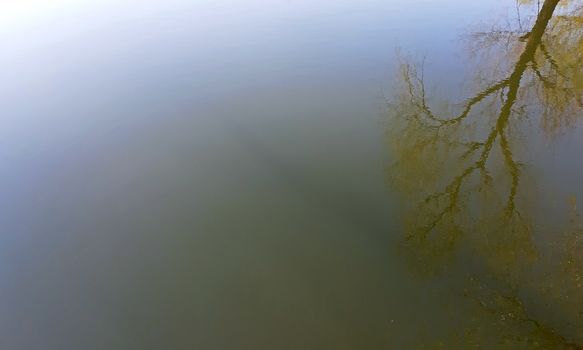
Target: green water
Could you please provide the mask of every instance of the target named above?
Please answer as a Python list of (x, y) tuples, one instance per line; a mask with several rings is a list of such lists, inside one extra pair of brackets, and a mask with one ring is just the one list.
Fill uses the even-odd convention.
[(398, 1), (392, 0), (244, 1), (40, 1), (0, 4), (0, 297), (0, 349), (356, 349), (577, 348), (583, 346), (583, 223), (578, 205), (583, 197), (583, 135), (579, 126), (583, 111), (583, 6), (580, 1)]

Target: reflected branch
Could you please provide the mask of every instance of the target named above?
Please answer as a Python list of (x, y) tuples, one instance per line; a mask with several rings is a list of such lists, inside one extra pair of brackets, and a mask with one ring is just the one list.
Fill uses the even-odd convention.
[[(427, 94), (423, 63), (419, 66), (405, 62), (400, 65), (401, 87), (391, 105), (393, 115), (390, 141), (397, 159), (390, 174), (393, 185), (400, 186), (407, 199), (412, 199), (405, 233), (407, 245), (416, 249), (415, 260), (427, 258), (435, 260), (424, 263), (431, 269), (431, 264), (455, 255), (461, 248), (480, 253), (488, 272), (515, 287), (504, 293), (496, 293), (496, 282), (489, 296), (504, 299), (515, 312), (512, 321), (534, 325), (539, 335), (553, 339), (552, 343), (578, 349), (572, 340), (583, 341), (583, 335), (566, 332), (554, 321), (529, 312), (516, 286), (525, 270), (539, 258), (529, 211), (523, 198), (525, 182), (520, 154), (515, 148), (517, 130), (513, 126), (531, 114), (538, 114), (543, 124), (554, 130), (581, 113), (583, 90), (583, 76), (579, 68), (583, 58), (583, 28), (574, 36), (572, 26), (557, 25), (558, 21), (566, 21), (554, 15), (560, 0), (544, 0), (529, 31), (496, 31), (479, 34), (485, 45), (493, 45), (493, 40), (502, 40), (503, 62), (495, 61), (492, 78), (479, 75), (480, 80), (491, 82), (460, 104), (444, 102), (436, 108)], [(498, 315), (502, 312), (481, 298), (480, 305)], [(573, 263), (583, 266), (581, 258), (566, 254)], [(559, 10), (572, 17), (581, 14), (571, 14), (569, 4)], [(581, 229), (573, 242), (580, 242), (583, 233)], [(581, 311), (583, 307), (583, 297), (580, 305), (568, 300)], [(578, 267), (568, 272), (583, 275)], [(570, 18), (569, 22), (583, 24)]]

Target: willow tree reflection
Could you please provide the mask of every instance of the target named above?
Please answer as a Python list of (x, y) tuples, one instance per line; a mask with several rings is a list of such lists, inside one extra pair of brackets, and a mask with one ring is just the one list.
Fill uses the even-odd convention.
[[(400, 66), (400, 86), (391, 99), (389, 135), (391, 151), (396, 162), (390, 171), (391, 183), (401, 192), (406, 212), (405, 226), (407, 246), (423, 270), (432, 272), (450, 265), (462, 254), (480, 256), (480, 271), (488, 272), (477, 280), (474, 273), (469, 293), (483, 309), (494, 314), (510, 337), (526, 340), (546, 341), (548, 346), (583, 344), (583, 232), (577, 218), (575, 201), (571, 205), (574, 211), (560, 236), (554, 235), (551, 244), (535, 230), (533, 207), (536, 202), (528, 186), (528, 168), (522, 161), (533, 138), (542, 136), (531, 127), (533, 122), (540, 125), (545, 134), (554, 136), (574, 125), (583, 112), (583, 3), (574, 1), (545, 0), (531, 18), (518, 18), (518, 28), (475, 33), (471, 37), (471, 47), (477, 60), (474, 82), (480, 86), (475, 94), (460, 105), (445, 100), (438, 103), (427, 92), (423, 66), (404, 61)], [(529, 305), (548, 305), (536, 308), (537, 312), (530, 312)]]

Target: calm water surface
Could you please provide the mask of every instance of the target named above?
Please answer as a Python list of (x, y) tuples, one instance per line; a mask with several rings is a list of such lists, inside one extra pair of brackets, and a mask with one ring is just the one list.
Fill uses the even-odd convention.
[(578, 1), (478, 1), (382, 0), (250, 1), (110, 1), (27, 0), (0, 4), (0, 349), (327, 349), (448, 348), (576, 348), (583, 345), (583, 229), (576, 203), (583, 195), (583, 135), (577, 125), (583, 115), (583, 4)]

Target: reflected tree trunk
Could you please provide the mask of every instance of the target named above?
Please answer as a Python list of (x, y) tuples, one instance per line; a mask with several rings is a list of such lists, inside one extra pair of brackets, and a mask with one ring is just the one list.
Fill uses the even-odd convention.
[[(531, 314), (518, 291), (525, 279), (522, 274), (526, 269), (521, 263), (531, 264), (539, 256), (532, 237), (532, 223), (517, 201), (521, 192), (522, 166), (513, 150), (512, 127), (524, 109), (524, 90), (531, 89), (535, 80), (547, 92), (558, 91), (558, 97), (551, 101), (558, 105), (571, 103), (581, 106), (580, 90), (569, 90), (569, 83), (563, 86), (549, 78), (551, 72), (562, 79), (561, 83), (568, 82), (573, 71), (572, 62), (580, 61), (577, 55), (569, 59), (571, 71), (564, 73), (552, 51), (556, 24), (566, 16), (556, 14), (563, 5), (560, 0), (545, 0), (539, 7), (530, 31), (511, 32), (517, 47), (521, 49), (504, 75), (498, 77), (463, 103), (458, 114), (451, 113), (448, 104), (441, 110), (433, 110), (426, 95), (423, 73), (410, 64), (401, 64), (402, 82), (403, 86), (391, 107), (394, 119), (391, 147), (397, 159), (391, 171), (391, 182), (414, 202), (406, 218), (406, 246), (413, 247), (413, 254), (430, 256), (434, 261), (424, 262), (426, 266), (443, 261), (442, 256), (452, 256), (461, 240), (473, 239), (472, 244), (484, 250), (484, 266), (513, 284), (512, 290), (501, 293), (491, 292), (492, 299), (504, 299), (507, 309), (498, 312), (495, 302), (490, 303), (480, 299), (479, 304), (489, 312), (511, 318), (518, 323), (527, 324), (535, 328), (535, 333), (549, 341), (546, 345), (580, 350), (583, 334), (578, 330), (568, 332), (543, 318)], [(583, 261), (579, 258), (569, 258), (573, 274), (565, 277), (571, 293), (580, 287), (573, 285), (574, 278), (583, 272)], [(573, 310), (567, 310), (565, 316), (570, 317), (583, 309), (583, 295), (573, 295), (563, 304), (572, 306)], [(568, 52), (573, 39), (569, 30), (561, 29), (560, 34), (572, 41), (563, 40), (560, 52)], [(498, 173), (504, 173), (503, 179), (494, 190), (493, 163), (500, 163)], [(571, 252), (583, 252), (581, 240), (577, 238), (565, 249)], [(575, 23), (583, 23), (583, 18), (579, 14), (580, 8), (576, 8)], [(538, 276), (550, 284), (555, 283), (550, 276)], [(539, 99), (539, 108), (543, 109), (549, 100)], [(536, 302), (549, 305), (548, 300), (543, 297)], [(577, 324), (583, 326), (583, 318), (575, 316)], [(518, 272), (507, 272), (515, 265)], [(583, 34), (581, 29), (581, 37), (574, 38), (578, 45)], [(573, 46), (574, 52), (578, 52), (579, 46)], [(579, 227), (573, 230), (580, 236)], [(544, 72), (543, 65), (549, 69)]]

